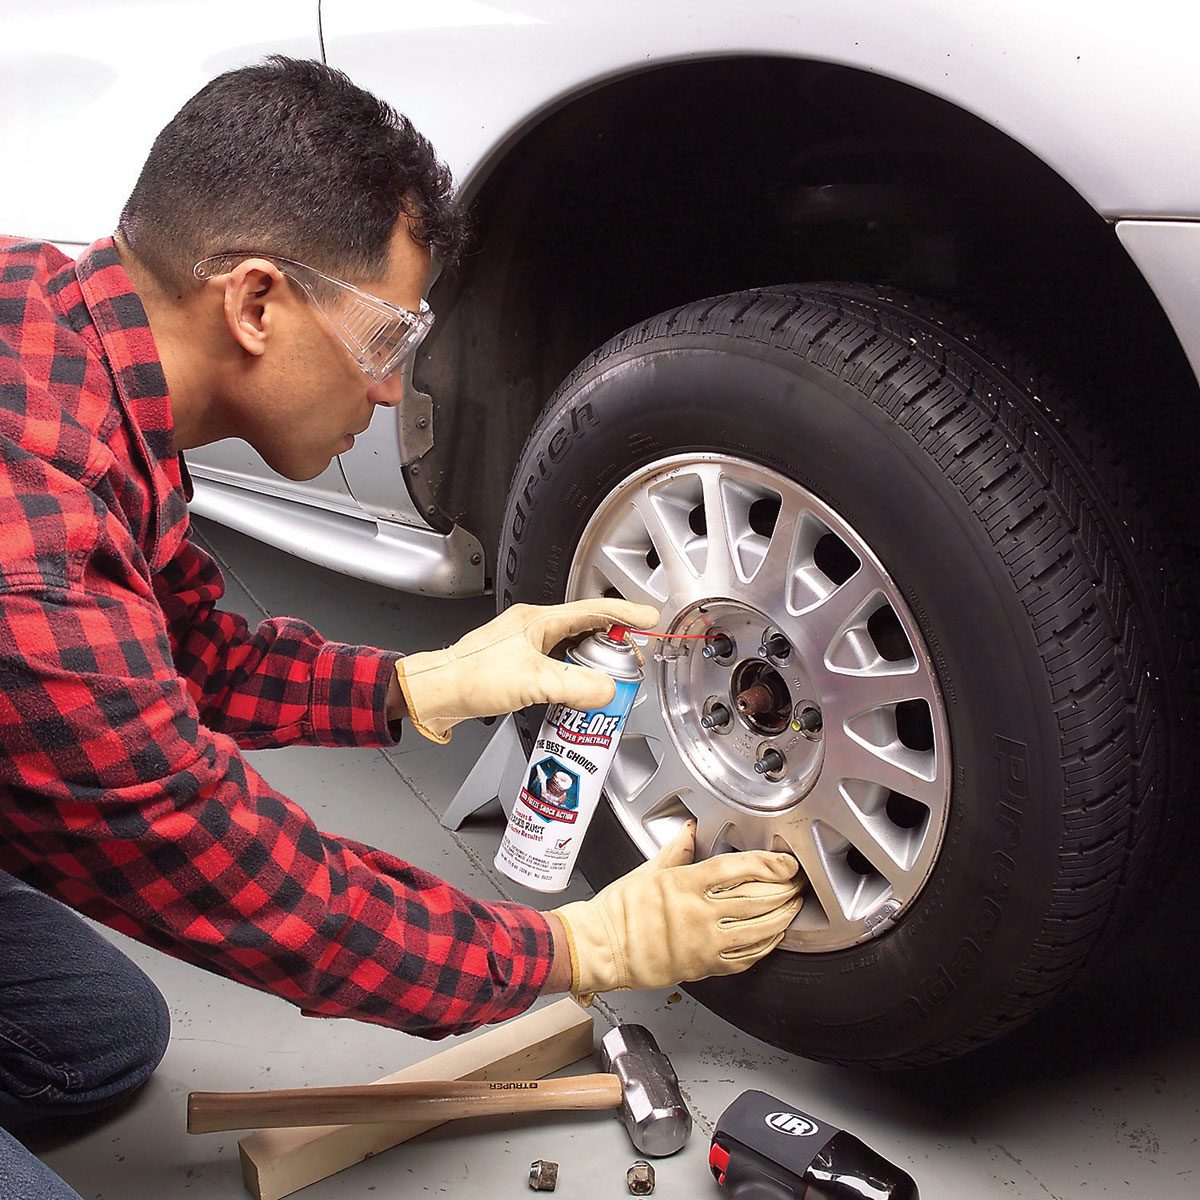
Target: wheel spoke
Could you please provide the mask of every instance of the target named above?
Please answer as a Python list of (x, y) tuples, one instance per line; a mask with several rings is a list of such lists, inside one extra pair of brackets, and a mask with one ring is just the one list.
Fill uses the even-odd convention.
[(684, 551), (686, 526), (681, 530), (673, 515), (669, 515), (665, 504), (660, 505), (651, 493), (641, 493), (631, 501), (644, 525), (659, 559), (666, 586), (665, 596), (674, 597), (691, 592), (698, 574)]
[(637, 735), (646, 736), (666, 744), (670, 744), (670, 734), (662, 713), (661, 702), (656, 688), (647, 682), (638, 695), (626, 721), (624, 736)]
[(677, 796), (684, 808), (691, 808), (689, 801), (700, 787), (697, 780), (673, 751), (667, 751), (661, 758), (658, 769), (641, 790), (630, 800), (620, 799), (616, 801), (628, 819), (632, 819), (636, 824), (645, 826), (650, 817), (658, 815), (666, 802)]
[(825, 599), (792, 619), (790, 626), (796, 641), (803, 645), (809, 662), (816, 666), (824, 663), (832, 647), (842, 633), (861, 613), (868, 601), (881, 590), (882, 582), (876, 571), (864, 562), (852, 576), (829, 594)]
[[(668, 597), (665, 589), (660, 592), (651, 590), (644, 581), (633, 573), (634, 552), (618, 550), (605, 546), (600, 571), (625, 600), (660, 607)], [(647, 571), (646, 578), (651, 578)]]
[(699, 790), (699, 785), (695, 777), (687, 768), (672, 747), (661, 758), (658, 770), (646, 788), (646, 792), (654, 795), (660, 800), (676, 795), (686, 797)]
[(782, 499), (762, 562), (755, 576), (755, 583), (771, 588), (773, 593), (782, 597), (786, 603), (791, 594), (793, 580), (797, 567), (797, 538), (806, 510), (793, 495)]
[(708, 594), (729, 594), (738, 578), (735, 562), (735, 550), (731, 537), (725, 503), (724, 488), (724, 474), (719, 467), (710, 467), (701, 473), (707, 544), (707, 554), (703, 576), (704, 585)]
[(836, 739), (837, 745), (829, 750), (824, 769), (832, 781), (859, 780), (877, 784), (889, 790), (911, 798), (931, 808), (940, 807), (944, 802), (944, 782), (933, 754), (911, 750), (897, 741), (883, 747), (868, 746), (847, 730)]
[(901, 835), (899, 830), (895, 838), (887, 839), (885, 825), (873, 826), (839, 790), (836, 797), (829, 804), (827, 822), (833, 830), (842, 836), (867, 859), (871, 866), (891, 884), (894, 894), (900, 899), (904, 900), (911, 885), (910, 875), (899, 858)]
[(708, 857), (725, 849), (727, 832), (730, 824), (729, 814), (715, 803), (698, 806), (701, 811), (693, 813), (697, 821), (696, 846), (697, 859)]
[(928, 673), (913, 666), (900, 670), (895, 669), (895, 663), (859, 671), (837, 671), (826, 668), (820, 677), (819, 686), (824, 702), (823, 708), (827, 721), (836, 722), (847, 720), (872, 710), (892, 706), (908, 700), (923, 700), (931, 704), (937, 701)]
[(832, 880), (829, 866), (821, 849), (813, 836), (811, 823), (806, 822), (791, 825), (782, 835), (799, 861), (808, 881), (809, 889), (826, 914), (831, 926), (845, 925), (847, 917)]
[(738, 850), (770, 850), (777, 839), (776, 821), (763, 814), (743, 811), (730, 811), (710, 796), (703, 794), (694, 794), (691, 798), (696, 814), (701, 830), (726, 828), (724, 838), (730, 848)]

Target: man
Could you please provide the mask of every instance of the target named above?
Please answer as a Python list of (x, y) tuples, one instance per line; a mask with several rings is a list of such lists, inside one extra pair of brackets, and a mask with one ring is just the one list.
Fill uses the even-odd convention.
[[(546, 608), (517, 606), (447, 649), (411, 654), (329, 643), (300, 621), (272, 619), (254, 629), (217, 607), (224, 586), (214, 562), (188, 538), (186, 450), (227, 436), (244, 438), (277, 471), (293, 480), (315, 477), (366, 428), (375, 409), (401, 403), (401, 367), (431, 323), (422, 300), (434, 252), (451, 261), (463, 240), (448, 173), (408, 121), (321, 64), (275, 59), (218, 77), (187, 104), (157, 139), (113, 238), (100, 240), (73, 263), (46, 244), (0, 241), (0, 873), (0, 1127), (95, 1109), (133, 1091), (152, 1073), (168, 1042), (168, 1011), (149, 979), (58, 901), (162, 950), (290, 1001), (308, 1014), (356, 1017), (436, 1038), (518, 1014), (543, 992), (662, 986), (746, 968), (776, 945), (801, 904), (794, 859), (758, 851), (694, 864), (691, 826), (650, 862), (593, 898), (551, 913), (473, 899), (392, 854), (318, 832), (303, 811), (271, 788), (242, 758), (239, 750), (292, 744), (393, 745), (403, 720), (439, 743), (459, 721), (552, 701), (596, 708), (614, 695), (609, 677), (548, 657), (559, 642), (615, 621), (652, 627), (660, 614), (641, 605), (599, 600)], [(0, 1129), (0, 1194), (72, 1196)]]

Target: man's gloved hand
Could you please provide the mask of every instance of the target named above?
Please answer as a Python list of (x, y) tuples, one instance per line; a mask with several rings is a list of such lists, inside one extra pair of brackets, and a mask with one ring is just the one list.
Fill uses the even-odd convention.
[(695, 823), (691, 822), (651, 860), (610, 884), (591, 900), (572, 903), (554, 911), (564, 926), (571, 955), (572, 992), (587, 1004), (594, 993), (617, 989), (662, 987), (745, 970), (776, 947), (803, 904), (801, 892), (806, 883), (795, 858), (782, 852), (752, 851), (722, 854), (694, 863)]
[(651, 607), (620, 600), (593, 599), (552, 606), (516, 605), (446, 649), (408, 655), (397, 662), (396, 671), (412, 723), (421, 734), (442, 745), (450, 740), (450, 728), (465, 719), (510, 713), (531, 705), (555, 702), (586, 710), (605, 706), (615, 696), (615, 683), (607, 674), (547, 657), (550, 651), (565, 639), (620, 623), (635, 629), (652, 629), (659, 619), (659, 612)]

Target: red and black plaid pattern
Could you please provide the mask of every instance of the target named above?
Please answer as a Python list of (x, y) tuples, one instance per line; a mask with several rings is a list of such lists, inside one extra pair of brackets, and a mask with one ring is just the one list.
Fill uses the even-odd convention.
[(313, 1014), (357, 1017), (435, 1038), (519, 1013), (538, 995), (553, 952), (545, 918), (524, 906), (480, 902), (387, 853), (318, 831), (303, 810), (272, 789), (243, 759), (239, 749), (304, 744), (391, 745), (385, 703), (396, 654), (328, 642), (303, 622), (274, 618), (256, 627), (217, 608), (225, 587), (213, 559), (192, 543), (166, 385), (148, 321), (110, 239), (97, 243), (75, 264), (49, 245), (0, 239), (0, 866), (91, 916), (178, 957), (285, 998)]

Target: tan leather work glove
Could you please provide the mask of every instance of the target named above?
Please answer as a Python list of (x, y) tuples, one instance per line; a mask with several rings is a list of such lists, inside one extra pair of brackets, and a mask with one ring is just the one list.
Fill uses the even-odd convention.
[(591, 900), (572, 903), (554, 911), (564, 926), (571, 955), (572, 991), (586, 1005), (595, 993), (616, 989), (655, 988), (744, 971), (775, 948), (802, 906), (805, 881), (796, 859), (785, 853), (762, 851), (727, 853), (694, 863), (695, 823), (691, 822), (651, 860), (610, 884)]
[(615, 683), (608, 674), (547, 657), (550, 651), (565, 639), (620, 623), (635, 629), (652, 629), (659, 619), (659, 612), (651, 607), (620, 600), (593, 599), (552, 606), (515, 605), (446, 649), (412, 654), (397, 661), (396, 671), (413, 726), (423, 735), (442, 745), (449, 741), (451, 727), (466, 719), (510, 713), (531, 705), (558, 702), (583, 710), (606, 706), (615, 696)]

